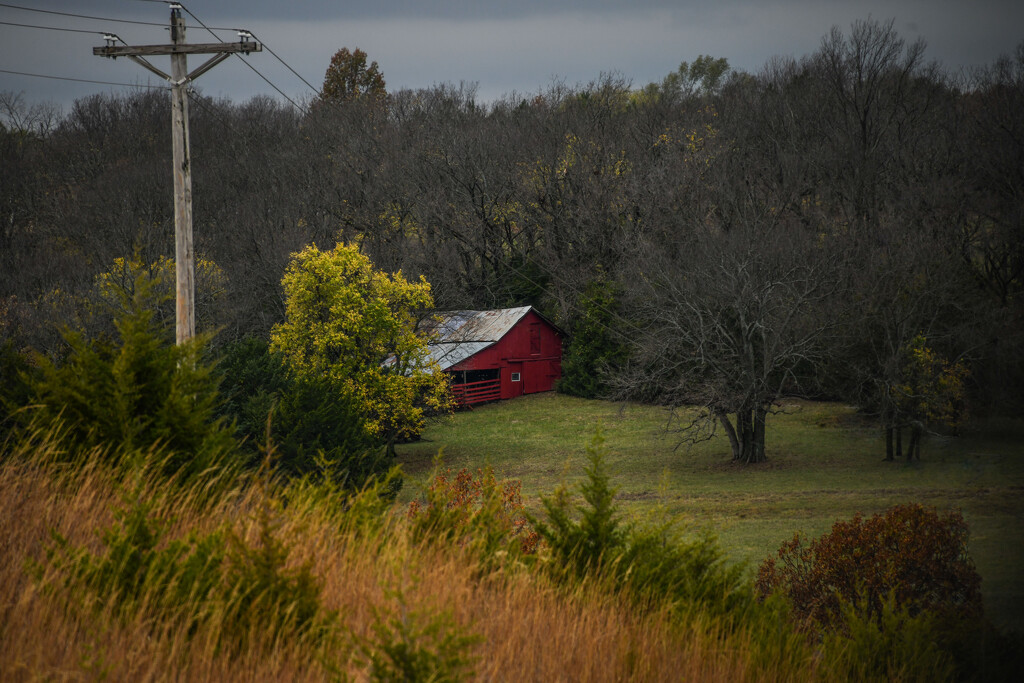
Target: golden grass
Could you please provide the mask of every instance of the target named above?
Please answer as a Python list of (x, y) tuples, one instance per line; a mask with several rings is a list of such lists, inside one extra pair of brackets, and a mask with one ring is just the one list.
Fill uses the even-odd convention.
[[(76, 468), (44, 463), (40, 453), (7, 452), (0, 465), (0, 680), (263, 681), (325, 680), (341, 675), (365, 681), (370, 672), (353, 643), (374, 643), (373, 625), (384, 615), (425, 623), (446, 613), (461, 632), (479, 636), (469, 650), (475, 680), (544, 681), (701, 680), (755, 681), (820, 678), (814, 662), (806, 655), (751, 658), (758, 646), (747, 631), (725, 633), (715, 621), (697, 615), (685, 625), (660, 610), (642, 610), (594, 584), (570, 589), (554, 585), (538, 572), (513, 567), (487, 572), (466, 549), (413, 542), (400, 515), (390, 518), (373, 533), (347, 527), (328, 507), (300, 501), (287, 505), (265, 487), (248, 486), (204, 505), (197, 494), (157, 480), (123, 482), (94, 457)], [(128, 489), (152, 502), (154, 515), (167, 521), (170, 539), (226, 528), (255, 544), (259, 528), (254, 512), (266, 504), (274, 511), (277, 535), (291, 547), (290, 565), (308, 563), (321, 585), (321, 605), (339, 616), (332, 636), (321, 639), (246, 640), (253, 645), (233, 653), (219, 646), (216, 619), (189, 635), (183, 626), (161, 620), (145, 601), (128, 615), (101, 596), (99, 609), (86, 608), (79, 590), (44, 589), (26, 568), (29, 561), (43, 562), (53, 530), (75, 545), (101, 549), (100, 531), (110, 525)]]

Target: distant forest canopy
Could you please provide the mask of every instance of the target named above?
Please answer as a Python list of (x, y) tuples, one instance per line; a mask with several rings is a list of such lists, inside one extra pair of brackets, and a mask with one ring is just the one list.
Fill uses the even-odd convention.
[[(438, 309), (481, 309), (532, 304), (569, 332), (566, 363), (578, 392), (668, 403), (694, 402), (721, 412), (757, 411), (785, 393), (840, 398), (883, 416), (914, 414), (913, 420), (955, 422), (969, 401), (975, 411), (1020, 411), (1024, 370), (1024, 42), (1014, 53), (971, 73), (948, 73), (926, 60), (923, 44), (907, 42), (886, 23), (867, 21), (827, 34), (816, 52), (800, 59), (773, 58), (757, 74), (731, 70), (725, 59), (702, 56), (657, 82), (639, 88), (614, 76), (478, 104), (472, 86), (444, 84), (365, 97), (321, 97), (303, 111), (261, 95), (240, 104), (197, 95), (190, 102), (199, 327), (216, 333), (217, 345), (252, 336), (264, 338), (285, 313), (281, 280), (291, 255), (311, 244), (328, 251), (338, 242), (355, 243), (382, 270), (427, 277)], [(92, 314), (111, 280), (129, 282), (129, 264), (164, 272), (173, 253), (170, 105), (166, 91), (150, 90), (81, 98), (65, 115), (5, 92), (0, 131), (0, 336), (14, 346), (61, 355), (60, 324), (98, 333), (108, 321)]]

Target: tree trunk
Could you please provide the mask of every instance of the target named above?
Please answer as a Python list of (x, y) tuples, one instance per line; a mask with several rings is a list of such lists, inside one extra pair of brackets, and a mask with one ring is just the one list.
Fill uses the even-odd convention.
[(765, 432), (767, 409), (759, 406), (754, 412), (753, 433), (750, 456), (747, 463), (760, 463), (766, 461), (765, 442)]
[(911, 429), (910, 441), (907, 452), (907, 462), (911, 462), (916, 458), (919, 462), (920, 458), (920, 450), (921, 430), (920, 426), (914, 424)]
[(887, 425), (885, 429), (886, 449), (886, 454), (885, 461), (890, 462), (894, 461), (893, 427), (891, 425)]
[(723, 411), (716, 411), (716, 414), (726, 433), (729, 439), (732, 451), (733, 460), (740, 460), (741, 449), (736, 430), (733, 426), (728, 414)]
[(728, 414), (722, 411), (716, 411), (716, 415), (723, 427), (729, 439), (732, 452), (733, 460), (747, 464), (762, 462), (766, 461), (765, 450), (765, 420), (767, 413), (766, 409), (759, 408), (755, 410), (740, 410), (735, 413), (735, 427)]
[(753, 438), (752, 412), (749, 408), (737, 412), (737, 422), (739, 430), (740, 444), (740, 460), (744, 463), (749, 463), (752, 454)]
[(898, 426), (895, 428), (896, 434), (896, 446), (895, 457), (898, 458), (902, 457), (902, 427)]

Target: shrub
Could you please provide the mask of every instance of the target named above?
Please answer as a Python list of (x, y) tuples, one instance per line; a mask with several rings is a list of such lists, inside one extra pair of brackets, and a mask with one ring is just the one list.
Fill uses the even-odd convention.
[[(383, 475), (392, 465), (381, 444), (367, 434), (358, 403), (352, 398), (341, 393), (329, 381), (298, 377), (293, 377), (279, 397), (271, 422), (270, 433), (279, 456), (279, 469), (290, 476), (322, 474), (352, 490), (361, 489), (370, 478)], [(401, 480), (397, 479), (396, 484), (400, 489)]]
[(839, 624), (844, 606), (855, 604), (870, 617), (881, 618), (883, 603), (891, 597), (894, 609), (904, 609), (912, 617), (926, 610), (944, 617), (969, 619), (982, 616), (980, 578), (967, 552), (968, 528), (959, 511), (940, 515), (936, 510), (915, 504), (895, 506), (866, 520), (859, 513), (849, 522), (836, 521), (830, 533), (808, 543), (798, 534), (779, 549), (777, 558), (768, 558), (760, 565), (755, 587), (761, 596), (780, 590), (792, 600), (796, 617), (808, 623), (829, 627)]
[[(205, 606), (218, 588), (221, 580), (221, 568), (225, 557), (223, 533), (215, 532), (202, 537), (191, 535), (185, 539), (165, 540), (166, 522), (153, 516), (154, 503), (139, 488), (124, 498), (124, 506), (114, 511), (114, 522), (101, 532), (99, 550), (74, 545), (56, 532), (46, 554), (49, 566), (56, 570), (57, 581), (86, 609), (113, 605), (118, 613), (127, 617), (139, 610), (150, 609), (167, 622), (186, 618), (190, 631), (203, 617), (201, 607)], [(36, 579), (44, 580), (44, 565), (36, 565)]]
[(449, 610), (433, 612), (410, 610), (401, 591), (387, 591), (396, 605), (392, 611), (373, 608), (372, 638), (356, 638), (357, 657), (370, 666), (368, 672), (370, 681), (427, 681), (440, 683), (468, 680), (473, 676), (473, 659), (467, 651), (480, 641), (479, 637), (460, 628)]
[(269, 342), (255, 337), (248, 337), (228, 344), (222, 349), (217, 360), (217, 369), (221, 377), (220, 392), (223, 399), (220, 406), (221, 414), (226, 418), (235, 422), (237, 436), (253, 454), (258, 451), (258, 446), (265, 433), (267, 417), (279, 397), (291, 384), (283, 356), (269, 352)]
[(557, 565), (570, 570), (581, 577), (614, 559), (620, 554), (626, 544), (626, 529), (621, 525), (618, 511), (614, 504), (615, 488), (611, 486), (604, 459), (603, 437), (598, 429), (592, 442), (586, 448), (588, 464), (585, 468), (586, 478), (579, 488), (586, 505), (576, 506), (577, 516), (572, 515), (569, 490), (564, 486), (557, 488), (552, 496), (541, 498), (548, 522), (536, 522), (538, 532), (548, 545)]
[(74, 605), (86, 610), (114, 607), (116, 613), (128, 620), (136, 614), (153, 615), (153, 630), (183, 624), (191, 636), (200, 628), (209, 628), (219, 648), (235, 651), (266, 644), (282, 638), (306, 638), (318, 641), (333, 631), (334, 614), (320, 605), (320, 586), (308, 562), (297, 567), (290, 567), (291, 546), (281, 537), (276, 495), (269, 491), (269, 465), (257, 477), (260, 500), (252, 521), (256, 527), (256, 543), (249, 543), (241, 535), (223, 527), (203, 535), (191, 534), (184, 539), (166, 539), (168, 521), (155, 513), (156, 505), (139, 486), (126, 498), (124, 507), (115, 511), (115, 521), (102, 532), (99, 547), (76, 546), (57, 533), (46, 552), (46, 563), (55, 572), (48, 575), (44, 564), (34, 566), (35, 575), (45, 589), (63, 587)]
[(300, 518), (314, 517), (324, 521), (333, 527), (356, 536), (380, 538), (390, 538), (394, 530), (392, 511), (396, 492), (400, 486), (402, 478), (400, 465), (394, 465), (384, 474), (370, 478), (361, 488), (355, 489), (329, 476), (305, 477), (289, 479), (281, 491), (281, 499), (293, 516)]
[(320, 640), (327, 634), (335, 618), (334, 614), (323, 609), (320, 603), (321, 586), (312, 572), (312, 563), (308, 561), (297, 567), (288, 567), (291, 548), (281, 537), (279, 517), (276, 510), (278, 502), (269, 492), (263, 491), (261, 503), (256, 512), (257, 544), (250, 545), (239, 534), (229, 533), (222, 599), (224, 605), (220, 627), (220, 639), (227, 645), (240, 645), (243, 649), (255, 637), (268, 644), (282, 637), (295, 637)]
[(29, 404), (34, 380), (35, 369), (29, 364), (27, 355), (17, 350), (11, 338), (0, 342), (0, 443), (7, 437), (15, 423), (15, 412)]
[(841, 630), (826, 635), (821, 646), (825, 660), (838, 678), (860, 681), (949, 681), (955, 679), (955, 663), (953, 657), (941, 648), (934, 637), (939, 627), (934, 616), (927, 611), (912, 615), (907, 610), (895, 607), (891, 599), (885, 599), (873, 617), (855, 604), (844, 604), (839, 615)]
[(529, 525), (522, 500), (520, 481), (498, 482), (490, 468), (478, 470), (476, 476), (464, 468), (454, 475), (450, 469), (436, 472), (426, 493), (424, 502), (412, 501), (406, 514), (412, 523), (412, 531), (415, 537), (465, 541), (476, 545), (482, 556), (486, 558), (493, 557), (497, 552), (511, 550), (524, 554), (532, 554), (536, 550), (538, 535)]
[[(270, 436), (275, 445), (276, 467), (288, 476), (322, 475), (341, 484), (348, 490), (359, 490), (373, 477), (384, 476), (391, 464), (378, 441), (368, 435), (359, 403), (327, 379), (299, 376), (290, 372), (282, 354), (270, 351), (268, 343), (260, 339), (250, 338), (228, 345), (218, 365), (223, 375), (224, 414), (236, 421), (239, 436), (248, 447), (248, 452), (254, 456), (260, 447), (265, 447), (267, 421), (270, 414)], [(401, 484), (401, 477), (393, 477), (389, 480), (396, 493)]]
[(725, 564), (725, 555), (714, 535), (709, 532), (694, 535), (686, 533), (678, 523), (668, 521), (657, 525), (635, 526), (630, 529), (627, 543), (621, 554), (617, 568), (623, 575), (622, 580), (632, 593), (655, 603), (667, 601), (678, 611), (686, 613), (696, 610), (715, 617), (744, 614), (754, 601), (748, 585), (743, 579), (744, 566)]
[(573, 514), (569, 491), (561, 486), (552, 497), (542, 498), (547, 522), (535, 521), (538, 533), (550, 549), (552, 565), (561, 578), (580, 579), (594, 575), (609, 579), (614, 587), (650, 604), (668, 603), (677, 613), (697, 608), (718, 616), (744, 609), (752, 603), (750, 592), (744, 586), (741, 566), (728, 566), (714, 536), (706, 534), (691, 539), (673, 519), (654, 526), (623, 522), (614, 501), (615, 489), (611, 486), (604, 459), (603, 438), (598, 430), (587, 450), (586, 480), (578, 487), (585, 504), (576, 506)]
[(608, 393), (607, 373), (621, 367), (629, 352), (617, 327), (621, 325), (616, 319), (615, 286), (601, 278), (589, 283), (580, 301), (580, 316), (572, 330), (571, 340), (566, 350), (562, 364), (562, 376), (558, 383), (558, 392), (588, 398), (598, 398)]

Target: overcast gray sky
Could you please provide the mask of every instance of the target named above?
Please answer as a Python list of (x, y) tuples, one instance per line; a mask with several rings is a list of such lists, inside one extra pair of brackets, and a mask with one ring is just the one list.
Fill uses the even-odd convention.
[[(425, 87), (442, 82), (476, 82), (480, 101), (488, 101), (511, 92), (536, 93), (558, 79), (571, 84), (588, 82), (612, 71), (641, 87), (702, 54), (727, 58), (733, 67), (756, 72), (774, 55), (801, 56), (813, 52), (834, 24), (846, 31), (856, 19), (892, 20), (907, 42), (923, 37), (928, 45), (926, 56), (950, 70), (989, 64), (1000, 54), (1009, 54), (1024, 37), (1024, 0), (636, 0), (632, 2), (605, 0), (312, 0), (193, 0), (181, 3), (207, 26), (247, 28), (312, 85), (320, 87), (330, 56), (341, 47), (360, 48), (377, 61), (390, 90)], [(166, 4), (158, 0), (16, 0), (0, 3), (0, 70), (98, 81), (159, 84), (157, 79), (127, 59), (111, 60), (92, 56), (91, 48), (103, 44), (100, 32), (111, 31), (132, 45), (168, 43)], [(257, 94), (281, 95), (235, 57), (199, 78), (196, 84), (205, 94), (241, 102)], [(66, 107), (76, 98), (123, 87), (55, 80), (0, 72), (0, 90), (22, 92), (29, 102), (54, 101)], [(248, 61), (279, 89), (295, 100), (312, 96), (312, 91), (268, 51), (250, 56)], [(216, 42), (188, 14), (188, 42)], [(56, 27), (96, 33), (47, 30), (10, 24)], [(170, 70), (166, 56), (153, 59), (160, 68)], [(225, 41), (238, 39), (232, 31), (216, 32)], [(160, 24), (155, 26), (116, 22), (112, 19)], [(66, 14), (102, 17), (88, 19)]]

